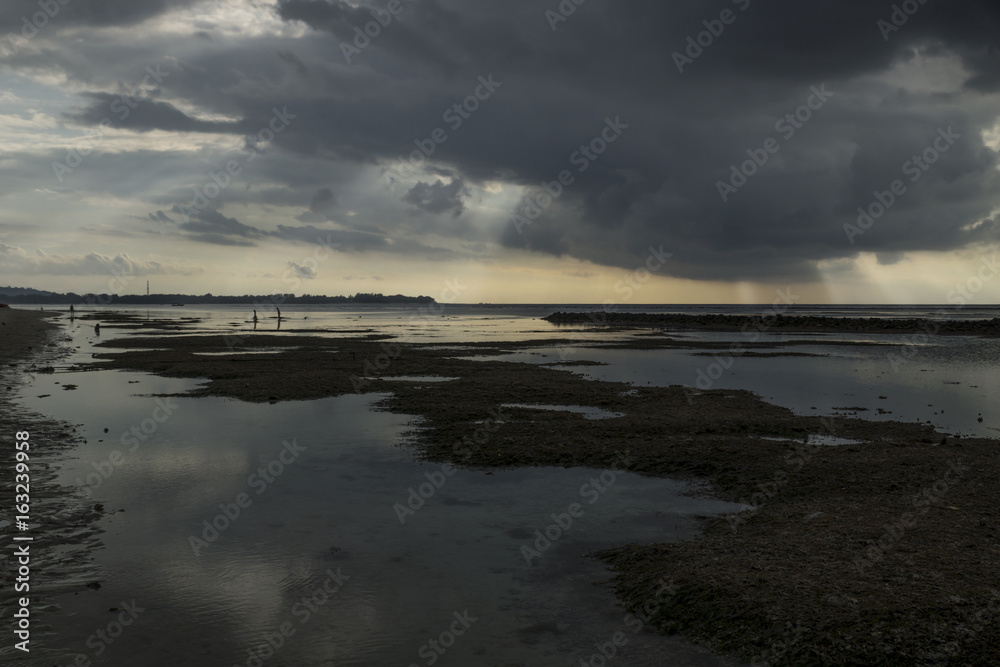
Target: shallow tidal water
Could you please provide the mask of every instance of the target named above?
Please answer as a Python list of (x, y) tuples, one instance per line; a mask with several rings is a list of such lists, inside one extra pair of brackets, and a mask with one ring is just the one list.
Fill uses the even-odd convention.
[[(159, 665), (574, 665), (585, 664), (618, 633), (627, 638), (608, 665), (732, 665), (680, 640), (634, 629), (606, 583), (611, 575), (589, 552), (631, 542), (665, 542), (695, 536), (699, 517), (740, 509), (687, 484), (608, 470), (533, 468), (504, 471), (453, 470), (415, 461), (405, 439), (415, 418), (371, 409), (381, 396), (372, 394), (262, 405), (217, 398), (155, 398), (153, 394), (186, 392), (197, 382), (115, 371), (37, 375), (21, 391), (23, 404), (76, 426), (87, 441), (61, 469), (61, 481), (102, 505), (103, 548), (93, 553), (94, 579), (101, 587), (56, 599), (60, 609), (45, 611), (37, 620), (51, 629), (35, 636), (31, 656), (0, 656), (27, 665)], [(78, 349), (66, 363), (89, 360), (95, 338), (85, 327), (72, 333)]]
[[(938, 336), (925, 344), (914, 344), (911, 336), (837, 336), (811, 334), (763, 336), (762, 341), (786, 342), (807, 339), (817, 344), (781, 346), (760, 351), (766, 353), (806, 353), (818, 356), (735, 357), (726, 349), (604, 349), (582, 346), (562, 348), (540, 347), (503, 355), (478, 358), (544, 364), (580, 361), (599, 362), (606, 365), (564, 367), (589, 378), (632, 383), (638, 386), (682, 385), (702, 389), (743, 389), (756, 393), (766, 400), (804, 415), (855, 414), (863, 419), (929, 422), (944, 433), (1000, 439), (1000, 340), (961, 336)], [(749, 342), (738, 334), (698, 333), (684, 336), (690, 341), (722, 342), (737, 346)], [(829, 340), (875, 340), (882, 346), (851, 346), (828, 344)]]
[[(601, 665), (600, 651), (619, 631), (626, 640), (607, 665), (734, 665), (687, 643), (634, 628), (607, 585), (610, 573), (587, 553), (623, 544), (689, 539), (698, 532), (698, 517), (739, 510), (685, 484), (612, 471), (540, 468), (503, 471), (450, 470), (416, 461), (406, 440), (416, 418), (372, 409), (381, 396), (373, 394), (263, 405), (216, 398), (154, 398), (154, 394), (186, 392), (198, 382), (116, 371), (59, 372), (70, 364), (89, 360), (97, 339), (89, 323), (66, 321), (66, 332), (76, 350), (52, 375), (36, 375), (20, 392), (24, 405), (76, 425), (87, 441), (61, 469), (61, 481), (102, 506), (103, 547), (92, 554), (94, 578), (101, 588), (59, 598), (59, 608), (41, 611), (30, 657), (0, 649), (0, 662), (42, 666), (79, 664), (110, 665), (480, 665)], [(808, 334), (815, 344), (783, 346), (766, 352), (808, 352), (814, 357), (729, 358), (725, 350), (615, 350), (589, 346), (630, 335), (558, 328), (538, 319), (554, 309), (445, 310), (445, 316), (393, 309), (284, 310), (283, 330), (322, 330), (321, 335), (363, 335), (373, 329), (412, 342), (448, 343), (462, 357), (468, 340), (538, 340), (538, 347), (497, 358), (534, 363), (589, 360), (607, 365), (565, 367), (586, 377), (645, 385), (748, 389), (802, 414), (833, 414), (855, 407), (862, 418), (929, 421), (946, 432), (997, 437), (1000, 343), (986, 339), (941, 336), (918, 346), (908, 337), (875, 336), (890, 347), (849, 347), (826, 343), (852, 337)], [(205, 317), (191, 331), (208, 333), (249, 330), (240, 308), (154, 310), (152, 317)], [(747, 342), (732, 334), (684, 334), (695, 341)], [(588, 406), (535, 406), (539, 409), (570, 409), (613, 420)], [(103, 337), (153, 334), (105, 328)], [(893, 366), (889, 355), (905, 350), (907, 363)], [(115, 623), (131, 610), (138, 610), (127, 628)], [(277, 330), (278, 322), (265, 319), (257, 331)], [(573, 344), (553, 347), (545, 341), (569, 338)], [(804, 336), (764, 336), (784, 343)], [(424, 377), (409, 380), (431, 383), (448, 378)]]

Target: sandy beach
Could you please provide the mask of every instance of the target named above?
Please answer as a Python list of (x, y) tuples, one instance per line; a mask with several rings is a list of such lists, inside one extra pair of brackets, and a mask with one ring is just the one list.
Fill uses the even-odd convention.
[[(17, 572), (12, 549), (5, 549), (0, 564), (0, 606), (13, 608), (14, 600), (27, 592), (35, 613), (43, 615), (54, 609), (53, 600), (56, 596), (85, 590), (94, 584), (96, 575), (89, 563), (89, 552), (99, 546), (100, 529), (97, 524), (102, 512), (91, 503), (85, 502), (77, 489), (60, 485), (56, 480), (58, 470), (80, 441), (74, 426), (26, 409), (12, 399), (18, 386), (33, 374), (51, 373), (51, 365), (61, 354), (59, 347), (63, 340), (60, 327), (52, 322), (50, 313), (15, 309), (0, 309), (0, 429), (6, 442), (13, 442), (15, 432), (30, 432), (30, 511), (29, 530), (19, 534), (32, 536), (29, 591), (15, 593), (14, 582)], [(5, 500), (14, 503), (14, 460), (11, 454), (0, 468), (0, 484)], [(43, 640), (52, 629), (46, 621), (36, 619), (31, 629), (33, 641)], [(0, 533), (8, 540), (14, 535), (15, 526), (5, 521)], [(0, 651), (6, 659), (18, 655), (9, 642)]]
[[(420, 458), (484, 470), (537, 466), (611, 468), (628, 459), (630, 470), (649, 476), (707, 480), (715, 497), (747, 505), (745, 512), (705, 522), (703, 535), (682, 543), (619, 547), (598, 554), (617, 574), (617, 594), (629, 610), (654, 609), (656, 628), (698, 640), (711, 649), (756, 664), (999, 664), (996, 618), (1000, 608), (995, 566), (999, 559), (997, 512), (1000, 484), (993, 473), (1000, 461), (996, 440), (948, 436), (927, 424), (865, 420), (851, 407), (832, 417), (801, 416), (742, 390), (645, 387), (588, 379), (562, 368), (479, 358), (535, 347), (539, 341), (464, 343), (462, 358), (448, 345), (399, 343), (375, 332), (352, 337), (319, 336), (293, 329), (280, 334), (186, 335), (181, 329), (164, 336), (124, 337), (104, 344), (92, 367), (138, 371), (167, 377), (208, 379), (190, 394), (271, 403), (371, 392), (387, 394), (381, 408), (422, 418), (412, 440)], [(510, 404), (586, 405), (621, 416), (595, 421), (570, 412), (530, 410)], [(105, 328), (142, 329), (145, 325), (130, 315), (101, 316)], [(447, 382), (421, 381), (419, 375), (455, 378)], [(553, 348), (573, 342), (570, 338), (545, 342)], [(844, 439), (840, 447), (822, 444), (826, 438)], [(657, 582), (673, 582), (666, 598)], [(664, 344), (704, 347), (666, 338)]]

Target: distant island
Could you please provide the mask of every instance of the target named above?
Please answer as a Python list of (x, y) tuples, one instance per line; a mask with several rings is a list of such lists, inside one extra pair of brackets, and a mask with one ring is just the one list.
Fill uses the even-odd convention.
[(166, 294), (132, 295), (59, 293), (20, 287), (0, 287), (0, 301), (13, 304), (119, 305), (149, 305), (252, 304), (303, 305), (357, 304), (432, 304), (437, 302), (430, 296), (384, 295), (380, 293), (358, 293), (352, 296), (303, 295), (285, 294), (255, 295), (207, 295)]

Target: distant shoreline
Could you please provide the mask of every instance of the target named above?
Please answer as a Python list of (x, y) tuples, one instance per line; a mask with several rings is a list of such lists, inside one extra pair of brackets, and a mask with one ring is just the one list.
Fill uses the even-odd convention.
[(24, 294), (0, 294), (0, 302), (21, 305), (99, 305), (103, 306), (126, 305), (166, 306), (179, 305), (246, 305), (260, 308), (302, 305), (332, 305), (349, 304), (353, 305), (432, 304), (436, 303), (434, 298), (427, 296), (417, 296), (370, 294), (356, 294), (352, 296), (298, 295), (288, 294), (227, 296), (171, 294), (131, 295), (97, 294), (81, 294), (71, 293), (62, 294), (33, 292)]

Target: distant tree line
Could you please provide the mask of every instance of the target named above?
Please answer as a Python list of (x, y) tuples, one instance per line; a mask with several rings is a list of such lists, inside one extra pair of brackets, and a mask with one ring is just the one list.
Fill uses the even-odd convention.
[(433, 297), (425, 296), (384, 295), (380, 293), (359, 293), (352, 296), (302, 295), (285, 294), (228, 296), (172, 294), (133, 295), (57, 293), (37, 292), (26, 294), (5, 294), (0, 287), (0, 301), (13, 304), (131, 305), (214, 304), (262, 304), (273, 303), (281, 306), (302, 305), (351, 304), (435, 304)]

